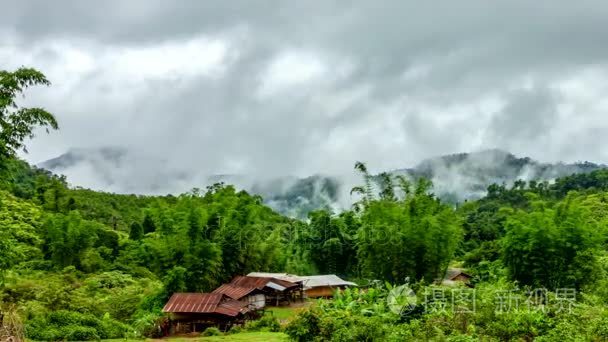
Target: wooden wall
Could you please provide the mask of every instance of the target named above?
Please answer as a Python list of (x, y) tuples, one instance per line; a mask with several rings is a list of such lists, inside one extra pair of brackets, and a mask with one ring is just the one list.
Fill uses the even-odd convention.
[(327, 286), (322, 286), (324, 287), (317, 287), (306, 290), (305, 291), (306, 296), (309, 298), (329, 297), (333, 297), (334, 291), (338, 290), (338, 288), (335, 288)]

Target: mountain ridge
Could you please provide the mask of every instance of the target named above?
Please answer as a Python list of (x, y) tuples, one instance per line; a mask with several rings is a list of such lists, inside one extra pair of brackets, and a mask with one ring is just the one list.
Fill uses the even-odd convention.
[[(58, 174), (65, 174), (73, 184), (98, 190), (122, 193), (155, 194), (162, 193), (179, 193), (198, 187), (223, 182), (262, 196), (266, 204), (283, 214), (295, 217), (306, 217), (307, 213), (316, 209), (327, 208), (337, 212), (347, 208), (353, 203), (348, 193), (353, 185), (345, 177), (317, 174), (306, 177), (283, 176), (263, 179), (250, 175), (228, 174), (202, 175), (177, 169), (152, 167), (153, 172), (144, 174), (136, 166), (140, 164), (159, 166), (165, 165), (159, 157), (135, 155), (123, 148), (105, 147), (94, 149), (72, 149), (57, 157), (38, 164), (38, 166)], [(412, 167), (392, 170), (391, 174), (401, 174), (413, 179), (424, 177), (433, 181), (433, 192), (445, 201), (456, 203), (484, 196), (488, 186), (494, 183), (510, 185), (517, 179), (548, 181), (576, 173), (587, 173), (608, 166), (589, 162), (565, 163), (543, 163), (527, 157), (518, 157), (511, 153), (500, 149), (490, 149), (476, 152), (458, 153), (428, 158)]]

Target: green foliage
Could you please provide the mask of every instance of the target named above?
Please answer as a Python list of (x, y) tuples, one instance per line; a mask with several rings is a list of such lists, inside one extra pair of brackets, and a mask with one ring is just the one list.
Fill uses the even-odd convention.
[(309, 214), (310, 223), (300, 243), (304, 244), (310, 248), (311, 260), (315, 265), (318, 272), (322, 274), (354, 274), (357, 269), (355, 238), (358, 227), (357, 219), (350, 213), (345, 213), (337, 217), (333, 217), (326, 211), (314, 211)]
[(317, 337), (321, 334), (320, 319), (319, 317), (322, 312), (311, 309), (310, 310), (306, 310), (301, 313), (293, 320), (290, 323), (285, 329), (285, 331), (293, 341), (303, 342), (319, 340)]
[(52, 114), (41, 108), (24, 108), (19, 106), (16, 102), (16, 97), (21, 96), (28, 87), (38, 85), (50, 85), (50, 83), (42, 73), (34, 69), (28, 68), (21, 68), (13, 72), (0, 70), (0, 162), (15, 155), (16, 150), (25, 149), (23, 142), (26, 138), (32, 138), (34, 129), (38, 127), (43, 127), (48, 128), (57, 129), (58, 125), (56, 120)]
[(107, 317), (100, 319), (92, 315), (84, 314), (63, 310), (55, 311), (43, 316), (39, 316), (32, 319), (26, 324), (26, 336), (31, 339), (53, 341), (57, 340), (80, 341), (119, 338), (125, 337), (130, 328), (126, 325)]
[(18, 264), (26, 263), (41, 257), (41, 252), (40, 248), (42, 243), (40, 236), (40, 231), (42, 212), (37, 206), (22, 200), (18, 199), (4, 191), (0, 191), (0, 280), (5, 271)]
[(245, 326), (245, 330), (250, 331), (261, 331), (278, 332), (281, 330), (281, 326), (277, 318), (272, 315), (265, 315), (260, 319), (253, 321), (248, 322)]
[[(417, 309), (403, 315), (398, 315), (388, 309), (386, 303), (388, 288), (371, 288), (370, 292), (346, 291), (333, 300), (320, 300), (311, 307), (301, 312), (286, 326), (285, 331), (294, 341), (401, 341), (405, 340), (422, 341), (529, 341), (533, 340), (548, 341), (560, 340), (577, 341), (599, 341), (605, 339), (607, 329), (605, 327), (608, 312), (604, 306), (594, 303), (585, 297), (570, 311), (558, 311), (555, 307), (527, 306), (522, 301), (520, 306), (501, 311), (497, 309), (496, 296), (498, 291), (506, 291), (526, 299), (528, 294), (513, 288), (513, 284), (500, 282), (491, 284), (486, 283), (478, 287), (469, 307), (473, 307), (474, 302), (475, 310), (457, 310), (456, 304), (448, 300), (444, 305), (436, 307), (425, 304), (428, 293), (438, 289), (444, 291), (447, 298), (459, 293), (460, 289), (449, 289), (432, 286), (417, 288), (418, 300)], [(554, 301), (555, 297), (549, 296), (549, 302)]]
[(591, 214), (573, 194), (553, 208), (548, 207), (548, 203), (540, 202), (534, 203), (534, 208), (531, 212), (516, 211), (511, 213), (506, 223), (507, 233), (503, 242), (504, 248), (504, 262), (507, 267), (512, 278), (524, 285), (540, 287), (544, 286), (551, 289), (571, 287), (578, 288), (593, 281), (597, 268), (596, 259), (596, 251), (600, 245), (602, 228), (597, 221), (590, 218)]
[(361, 214), (361, 226), (357, 234), (358, 255), (364, 275), (393, 282), (403, 281), (407, 276), (417, 280), (424, 279), (432, 281), (443, 275), (452, 257), (461, 238), (461, 229), (458, 218), (452, 209), (442, 204), (425, 190), (428, 185), (424, 183), (419, 183), (416, 192), (406, 196), (401, 200), (380, 200), (367, 202), (364, 210)]
[(156, 229), (155, 223), (154, 222), (152, 218), (149, 214), (144, 215), (144, 219), (142, 225), (144, 233), (145, 234), (151, 233), (155, 231)]
[(214, 327), (209, 327), (205, 329), (201, 335), (202, 336), (222, 336), (223, 334), (218, 328)]
[(187, 270), (182, 267), (177, 266), (168, 272), (167, 276), (163, 279), (164, 287), (167, 294), (167, 299), (172, 294), (178, 292), (186, 292), (187, 288), (186, 280), (187, 274), (186, 276)]
[(136, 222), (135, 222), (131, 224), (129, 235), (129, 239), (137, 241), (141, 240), (143, 238), (144, 232), (142, 225)]

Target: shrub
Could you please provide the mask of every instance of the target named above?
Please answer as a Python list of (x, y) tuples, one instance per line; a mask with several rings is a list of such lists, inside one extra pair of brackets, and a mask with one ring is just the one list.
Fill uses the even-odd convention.
[(243, 332), (244, 329), (240, 326), (236, 325), (234, 326), (232, 326), (230, 330), (229, 329), (228, 334), (237, 334)]
[(72, 341), (79, 341), (98, 340), (101, 338), (97, 333), (96, 329), (89, 327), (79, 326), (75, 326), (70, 328), (70, 332), (65, 335), (65, 339)]
[(277, 318), (269, 315), (266, 315), (261, 318), (257, 320), (253, 321), (247, 323), (245, 327), (246, 330), (255, 331), (262, 331), (277, 332), (281, 330), (281, 326)]
[(55, 311), (51, 312), (47, 315), (48, 325), (66, 326), (71, 325), (75, 325), (80, 324), (81, 318), (80, 314), (64, 310)]
[(300, 313), (286, 326), (285, 331), (292, 340), (301, 342), (312, 341), (319, 335), (320, 331), (320, 326), (319, 328), (320, 321), (319, 317), (321, 313), (319, 310), (309, 309)]
[(125, 337), (130, 329), (128, 325), (121, 323), (106, 316), (101, 320), (91, 315), (62, 310), (53, 312), (45, 316), (39, 316), (32, 319), (27, 322), (25, 331), (28, 338), (35, 340), (44, 340), (48, 341), (57, 340), (76, 340), (76, 341), (105, 339)]
[(41, 322), (40, 319), (31, 320), (25, 324), (25, 333), (28, 338), (33, 340), (44, 341), (52, 341), (59, 340), (63, 338), (63, 334), (58, 329), (46, 326), (45, 322)]
[(214, 327), (209, 327), (204, 330), (204, 332), (200, 335), (205, 336), (222, 336), (223, 334), (218, 328)]

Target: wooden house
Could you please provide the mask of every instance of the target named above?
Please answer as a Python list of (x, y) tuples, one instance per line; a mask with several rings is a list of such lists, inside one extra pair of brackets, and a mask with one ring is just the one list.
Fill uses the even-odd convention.
[(299, 291), (300, 287), (298, 284), (274, 278), (267, 277), (236, 276), (230, 283), (224, 284), (213, 291), (213, 293), (223, 294), (233, 299), (243, 301), (251, 304), (257, 309), (263, 308), (267, 303), (277, 305), (284, 301), (290, 302), (293, 292)]
[(222, 294), (216, 293), (174, 293), (163, 308), (163, 312), (169, 314), (169, 330), (171, 334), (184, 333), (201, 332), (209, 326), (214, 326), (225, 329), (234, 324), (241, 324), (248, 318), (249, 314), (253, 310), (248, 303), (236, 300)]
[(358, 284), (344, 280), (335, 275), (331, 274), (328, 275), (301, 276), (303, 283), (306, 298), (318, 298), (323, 297), (327, 298), (333, 296), (336, 290), (342, 290), (349, 287), (356, 287)]

